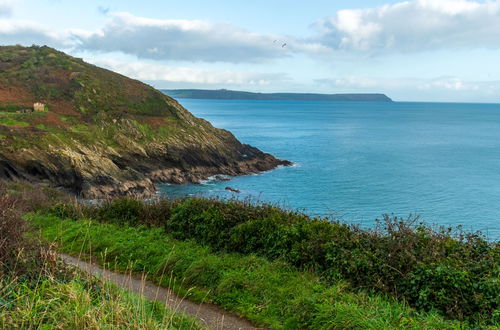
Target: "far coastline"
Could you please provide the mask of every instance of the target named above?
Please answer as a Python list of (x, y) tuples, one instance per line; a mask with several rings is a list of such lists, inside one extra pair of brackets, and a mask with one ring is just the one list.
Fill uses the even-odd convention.
[(350, 102), (393, 102), (392, 99), (384, 94), (378, 93), (360, 93), (338, 94), (299, 93), (259, 93), (243, 91), (238, 91), (223, 89), (214, 90), (196, 89), (163, 89), (162, 92), (169, 96), (174, 98), (195, 99), (208, 99), (231, 100), (275, 100), (298, 101), (327, 101)]

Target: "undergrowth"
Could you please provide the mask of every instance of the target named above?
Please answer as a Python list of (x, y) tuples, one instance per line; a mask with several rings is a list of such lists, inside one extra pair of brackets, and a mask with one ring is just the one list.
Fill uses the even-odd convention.
[(164, 200), (146, 203), (131, 199), (121, 199), (105, 202), (98, 206), (90, 206), (62, 204), (52, 208), (50, 213), (75, 219), (83, 217), (116, 224), (139, 225), (162, 228), (164, 233), (180, 240), (194, 240), (216, 252), (227, 252), (261, 256), (271, 260), (281, 260), (302, 270), (312, 271), (327, 283), (335, 283), (339, 280), (347, 281), (354, 291), (370, 292), (374, 291), (395, 297), (422, 311), (436, 310), (446, 317), (476, 324), (498, 324), (500, 320), (499, 302), (500, 292), (500, 243), (488, 241), (478, 233), (467, 233), (449, 228), (434, 228), (426, 225), (417, 218), (402, 219), (385, 216), (374, 229), (366, 230), (324, 219), (312, 218), (298, 212), (287, 211), (270, 205), (255, 205), (240, 201), (225, 201), (195, 198), (174, 201)]

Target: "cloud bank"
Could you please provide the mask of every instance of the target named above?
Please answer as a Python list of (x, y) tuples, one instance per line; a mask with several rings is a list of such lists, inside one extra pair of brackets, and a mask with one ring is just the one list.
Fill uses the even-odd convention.
[(100, 30), (88, 35), (79, 35), (80, 43), (79, 48), (89, 50), (104, 52), (120, 51), (141, 58), (159, 60), (172, 60), (239, 63), (240, 62), (259, 62), (289, 56), (289, 49), (276, 41), (279, 37), (272, 35), (265, 35), (249, 32), (231, 25), (195, 20), (166, 20), (152, 19), (134, 16), (128, 13), (115, 13), (111, 15), (111, 20)]
[(308, 37), (297, 37), (254, 33), (232, 25), (198, 20), (153, 19), (135, 16), (129, 13), (111, 13), (101, 10), (109, 19), (102, 28), (93, 31), (71, 30), (60, 32), (53, 31), (49, 28), (8, 18), (12, 8), (5, 3), (0, 5), (0, 29), (0, 41), (4, 44), (12, 43), (31, 44), (47, 44), (51, 46), (70, 45), (81, 51), (105, 52), (120, 52), (144, 59), (195, 62), (262, 63), (299, 54), (313, 55), (322, 54), (353, 54), (364, 53), (375, 56), (390, 53), (411, 53), (436, 50), (471, 49), (487, 48), (500, 49), (500, 0), (483, 2), (466, 0), (413, 0), (373, 8), (341, 10), (315, 23), (316, 32)]
[[(110, 13), (106, 7), (98, 8), (99, 15), (108, 19), (98, 28), (83, 31), (69, 25), (67, 29), (57, 29), (48, 22), (20, 19), (15, 0), (0, 0), (0, 44), (47, 45), (74, 54), (92, 57), (94, 63), (135, 78), (159, 85), (168, 84), (175, 86), (185, 84), (212, 87), (240, 86), (244, 89), (262, 90), (319, 88), (324, 92), (384, 92), (390, 95), (422, 95), (421, 100), (442, 95), (454, 100), (461, 96), (474, 100), (498, 100), (500, 85), (494, 65), (495, 56), (500, 50), (500, 1), (460, 0), (412, 0), (364, 9), (347, 9), (325, 14), (333, 15), (313, 23), (314, 30), (307, 36), (287, 36), (252, 32), (234, 25), (198, 20), (153, 19), (126, 13)], [(424, 53), (429, 63), (424, 73), (404, 69), (409, 65), (418, 65), (421, 57), (411, 54)], [(491, 70), (492, 81), (463, 80), (464, 77), (485, 77), (484, 73), (475, 76), (474, 70)], [(387, 77), (386, 70), (393, 78), (348, 77), (362, 72)], [(394, 67), (380, 69), (380, 59), (395, 58)], [(440, 63), (447, 60), (448, 56), (456, 60), (444, 68)], [(236, 72), (235, 65), (258, 72)], [(417, 75), (422, 78), (400, 78), (404, 71), (410, 76)], [(319, 68), (300, 67), (313, 64), (309, 60), (316, 61)], [(472, 50), (479, 54), (477, 58), (469, 55)], [(270, 72), (277, 70), (287, 72), (291, 75)], [(469, 65), (465, 71), (461, 65)], [(316, 79), (329, 75), (328, 79)], [(444, 74), (449, 76), (433, 78)]]
[(315, 38), (323, 45), (335, 50), (377, 53), (396, 52), (407, 53), (441, 49), (500, 48), (500, 1), (490, 1), (484, 2), (460, 0), (417, 0), (401, 2), (369, 9), (343, 10), (338, 11), (334, 16), (321, 20), (315, 24), (321, 34)]

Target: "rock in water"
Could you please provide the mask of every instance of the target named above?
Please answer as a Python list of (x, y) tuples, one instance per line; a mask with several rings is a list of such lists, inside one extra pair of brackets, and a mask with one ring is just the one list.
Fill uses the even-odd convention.
[(236, 193), (240, 193), (241, 192), (240, 190), (227, 186), (229, 187), (225, 187), (225, 191), (226, 190)]

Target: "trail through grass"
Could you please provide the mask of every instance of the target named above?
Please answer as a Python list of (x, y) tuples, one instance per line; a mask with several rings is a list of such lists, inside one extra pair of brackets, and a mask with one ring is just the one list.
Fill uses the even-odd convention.
[(32, 216), (33, 221), (47, 240), (55, 242), (61, 251), (74, 255), (90, 255), (109, 269), (117, 269), (122, 271), (147, 272), (153, 281), (165, 287), (171, 287), (180, 294), (185, 294), (195, 301), (208, 300), (228, 310), (236, 312), (258, 324), (276, 329), (285, 328), (337, 329), (354, 328), (383, 329), (412, 328), (457, 329), (461, 327), (459, 322), (445, 320), (436, 313), (421, 313), (393, 299), (376, 294), (352, 293), (347, 282), (339, 281), (332, 285), (325, 284), (313, 273), (298, 270), (283, 261), (270, 261), (259, 256), (211, 252), (209, 248), (201, 246), (192, 241), (178, 241), (165, 234), (162, 229), (149, 229), (115, 225), (86, 220), (77, 221), (50, 216)]

